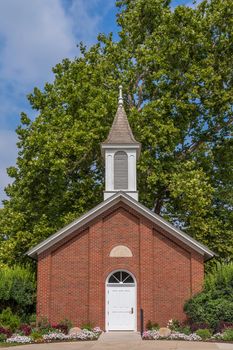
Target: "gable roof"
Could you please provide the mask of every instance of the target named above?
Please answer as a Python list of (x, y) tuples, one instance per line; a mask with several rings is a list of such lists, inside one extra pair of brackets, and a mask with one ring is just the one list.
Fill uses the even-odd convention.
[(126, 113), (122, 104), (119, 104), (118, 107), (113, 123), (107, 138), (102, 144), (116, 144), (114, 145), (121, 144), (135, 144), (140, 145), (140, 143), (136, 141), (133, 134), (130, 126), (128, 121)]
[(70, 234), (92, 220), (97, 217), (108, 209), (120, 202), (122, 202), (128, 205), (137, 212), (141, 214), (173, 236), (204, 256), (205, 261), (210, 259), (215, 256), (215, 253), (210, 250), (205, 246), (175, 227), (160, 216), (156, 214), (134, 199), (123, 192), (119, 191), (117, 193), (101, 203), (74, 221), (29, 250), (27, 253), (28, 256), (35, 259), (38, 255), (69, 235)]

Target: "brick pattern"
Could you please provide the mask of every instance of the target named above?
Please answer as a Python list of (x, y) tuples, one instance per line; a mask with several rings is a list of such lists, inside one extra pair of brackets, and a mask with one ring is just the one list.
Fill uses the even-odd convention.
[[(44, 253), (40, 254), (38, 260), (38, 279), (37, 312), (38, 317), (48, 317), (49, 321), (54, 323), (66, 318), (70, 319), (77, 326), (89, 321), (105, 329), (105, 282), (108, 275), (114, 270), (123, 269), (127, 270), (135, 276), (137, 285), (137, 315), (138, 331), (140, 327), (140, 321), (139, 317), (140, 307), (144, 312), (144, 318), (145, 324), (149, 320), (165, 325), (170, 318), (184, 320), (183, 305), (186, 299), (201, 290), (203, 281), (204, 271), (203, 257), (176, 239), (169, 236), (166, 232), (155, 226), (145, 218), (137, 214), (129, 207), (122, 203), (107, 211), (80, 231), (75, 232), (63, 241), (58, 243)], [(126, 245), (133, 252), (133, 257), (118, 258), (109, 256), (111, 249), (117, 245)]]

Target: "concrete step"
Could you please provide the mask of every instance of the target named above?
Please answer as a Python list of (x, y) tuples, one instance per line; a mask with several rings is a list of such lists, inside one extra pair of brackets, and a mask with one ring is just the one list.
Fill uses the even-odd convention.
[(99, 338), (98, 342), (108, 343), (112, 343), (113, 342), (118, 343), (122, 342), (123, 343), (140, 342), (142, 341), (141, 336), (139, 332), (135, 332), (123, 331), (125, 332), (119, 331), (114, 331), (110, 332), (103, 332)]

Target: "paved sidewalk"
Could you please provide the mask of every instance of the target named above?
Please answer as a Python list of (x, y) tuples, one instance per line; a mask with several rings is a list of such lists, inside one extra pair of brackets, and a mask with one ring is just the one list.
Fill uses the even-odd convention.
[[(141, 338), (139, 333), (129, 332), (110, 332), (108, 333), (103, 333), (100, 337), (98, 341), (84, 341), (67, 343), (65, 342), (61, 343), (45, 344), (33, 344), (13, 347), (12, 350), (90, 350), (138, 350), (136, 349), (143, 350), (193, 350), (233, 350), (233, 344), (215, 343), (196, 342), (176, 341), (152, 341), (143, 341)], [(0, 349), (10, 349), (5, 347), (0, 347)]]

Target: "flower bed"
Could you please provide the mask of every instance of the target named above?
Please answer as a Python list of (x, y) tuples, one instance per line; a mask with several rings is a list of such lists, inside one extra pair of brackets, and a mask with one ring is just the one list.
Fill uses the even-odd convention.
[(209, 325), (205, 323), (199, 324), (193, 324), (189, 325), (187, 322), (182, 324), (177, 320), (170, 319), (167, 324), (167, 327), (160, 328), (158, 324), (150, 321), (148, 321), (147, 326), (147, 330), (142, 334), (142, 339), (147, 340), (160, 340), (164, 339), (171, 340), (199, 341), (219, 342), (233, 342), (233, 323), (219, 321), (219, 331), (214, 333), (212, 329), (207, 326)]
[(85, 329), (82, 330), (76, 333), (70, 334), (65, 334), (58, 330), (50, 331), (49, 332), (42, 335), (41, 334), (41, 338), (37, 339), (38, 340), (33, 339), (33, 336), (23, 336), (19, 334), (14, 334), (9, 338), (7, 338), (6, 342), (9, 343), (18, 343), (20, 344), (44, 342), (45, 343), (57, 341), (86, 341), (97, 340), (102, 331), (99, 327), (95, 327), (92, 331)]
[(144, 332), (143, 331), (142, 339), (145, 340), (160, 340), (164, 339), (171, 340), (177, 340), (196, 341), (200, 341), (203, 339), (195, 333), (190, 333), (192, 334), (186, 335), (186, 334), (174, 331), (172, 331), (170, 335), (166, 337), (160, 335), (158, 330), (148, 330)]
[(9, 343), (23, 343), (23, 344), (27, 343), (31, 343), (32, 341), (31, 337), (29, 336), (22, 336), (17, 334), (13, 334), (10, 338), (7, 338), (6, 342)]

